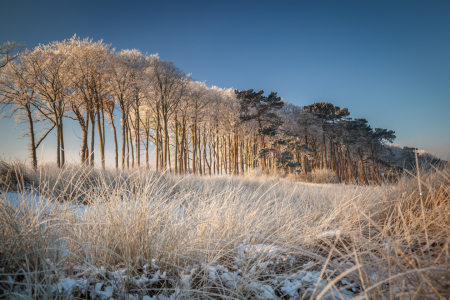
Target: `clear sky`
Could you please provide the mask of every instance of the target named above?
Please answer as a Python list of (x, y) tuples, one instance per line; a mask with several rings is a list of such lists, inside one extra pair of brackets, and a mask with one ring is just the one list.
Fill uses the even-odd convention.
[[(71, 1), (30, 1), (14, 0), (1, 3), (2, 15), (0, 19), (0, 44), (12, 40), (25, 43), (30, 50), (40, 43), (45, 44), (55, 40), (67, 39), (76, 34), (82, 38), (102, 39), (117, 49), (136, 48), (149, 54), (158, 53), (162, 59), (174, 61), (176, 65), (197, 80), (221, 87), (275, 91), (287, 101), (300, 106), (323, 101), (348, 108), (352, 118), (366, 118), (372, 126), (395, 130), (397, 137), (395, 144), (402, 146), (414, 146), (446, 159), (450, 152), (450, 1), (320, 1), (116, 1), (83, 0)], [(21, 128), (14, 130), (14, 120), (0, 120), (0, 156), (27, 159), (26, 140), (18, 140)], [(80, 142), (75, 133), (79, 135), (80, 129), (74, 124), (65, 128), (66, 142), (71, 151), (73, 159), (77, 161)], [(54, 159), (55, 140), (54, 133), (44, 144), (43, 159)], [(107, 161), (112, 163), (114, 150), (111, 138), (107, 137)]]

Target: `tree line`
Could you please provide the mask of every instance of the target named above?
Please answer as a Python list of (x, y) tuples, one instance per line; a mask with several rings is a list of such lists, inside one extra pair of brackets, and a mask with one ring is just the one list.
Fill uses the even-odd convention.
[[(161, 60), (158, 55), (148, 55), (134, 49), (117, 51), (108, 44), (74, 36), (70, 39), (38, 46), (30, 51), (17, 44), (7, 43), (0, 48), (0, 97), (3, 111), (10, 107), (9, 117), (14, 116), (19, 123), (27, 125), (32, 167), (37, 168), (36, 150), (49, 133), (56, 129), (56, 162), (59, 167), (65, 166), (64, 124), (67, 119), (77, 120), (81, 131), (80, 164), (93, 166), (97, 158), (105, 169), (105, 131), (109, 125), (113, 132), (116, 168), (133, 168), (146, 167), (181, 174), (192, 173), (202, 175), (227, 174), (243, 174), (257, 168), (267, 171), (275, 169), (288, 173), (307, 173), (317, 169), (332, 169), (340, 182), (379, 183), (393, 165), (387, 144), (395, 139), (394, 131), (371, 127), (365, 119), (352, 119), (347, 108), (341, 108), (330, 103), (321, 102), (301, 107), (286, 102), (274, 92), (266, 96), (263, 91), (225, 89), (195, 81), (172, 62)], [(150, 145), (155, 145), (155, 162), (150, 162)], [(36, 123), (49, 124), (45, 130), (37, 130)], [(116, 115), (121, 117), (121, 124), (115, 124)], [(99, 143), (99, 149), (95, 149), (95, 138)]]

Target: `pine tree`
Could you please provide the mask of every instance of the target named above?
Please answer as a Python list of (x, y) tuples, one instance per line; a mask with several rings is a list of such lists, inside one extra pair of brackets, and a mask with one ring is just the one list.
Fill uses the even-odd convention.
[[(283, 123), (281, 118), (273, 111), (281, 109), (284, 105), (284, 101), (279, 97), (278, 97), (276, 92), (271, 92), (267, 97), (263, 95), (265, 91), (261, 90), (255, 93), (252, 89), (245, 91), (241, 91), (235, 90), (236, 96), (240, 104), (240, 120), (243, 122), (247, 122), (253, 120), (257, 122), (259, 130), (258, 132), (260, 137), (260, 149), (265, 149), (264, 132), (264, 126), (279, 126)], [(261, 160), (261, 165), (264, 170), (266, 166), (266, 153), (262, 151)], [(265, 129), (270, 129), (269, 127)]]

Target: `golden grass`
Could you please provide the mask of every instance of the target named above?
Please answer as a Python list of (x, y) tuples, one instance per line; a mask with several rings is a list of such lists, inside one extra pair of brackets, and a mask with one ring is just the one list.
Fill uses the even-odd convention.
[[(0, 297), (19, 297), (17, 286), (26, 286), (27, 297), (48, 299), (76, 297), (51, 290), (51, 286), (62, 278), (77, 276), (77, 266), (105, 268), (108, 272), (124, 268), (131, 277), (141, 274), (144, 266), (155, 259), (168, 279), (143, 288), (130, 282), (124, 286), (127, 291), (151, 296), (163, 291), (167, 294), (177, 286), (181, 288), (181, 275), (192, 269), (191, 288), (177, 295), (178, 299), (251, 299), (256, 297), (249, 287), (258, 282), (269, 282), (275, 276), (304, 270), (306, 262), (313, 261), (312, 270), (320, 271), (325, 283), (299, 295), (297, 299), (332, 299), (329, 293), (342, 277), (350, 278), (357, 287), (355, 295), (361, 299), (444, 299), (450, 297), (450, 169), (433, 169), (422, 173), (422, 202), (418, 193), (417, 177), (406, 175), (395, 184), (379, 186), (352, 186), (325, 184), (308, 184), (264, 176), (208, 177), (178, 176), (141, 170), (134, 172), (85, 168), (69, 166), (62, 170), (46, 166), (35, 171), (20, 169), (18, 178), (26, 178), (28, 185), (16, 181), (14, 187), (15, 201), (11, 201), (11, 184), (3, 180), (0, 201)], [(283, 263), (269, 267), (271, 279), (263, 272), (250, 272), (260, 263), (268, 261), (267, 257), (261, 255), (244, 262), (240, 270), (249, 274), (239, 285), (231, 286), (209, 279), (206, 272), (207, 266), (218, 264), (232, 268), (240, 245), (274, 245), (284, 250), (281, 256), (295, 258), (295, 263)], [(290, 299), (280, 291), (281, 283), (273, 286), (277, 298)], [(94, 282), (107, 275), (84, 276)], [(31, 193), (41, 200), (30, 206)], [(336, 234), (320, 235), (333, 230)]]

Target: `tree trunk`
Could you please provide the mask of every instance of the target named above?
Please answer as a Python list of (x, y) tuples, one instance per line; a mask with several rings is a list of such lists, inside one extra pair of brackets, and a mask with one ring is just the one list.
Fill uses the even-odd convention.
[(228, 170), (227, 155), (227, 147), (226, 136), (224, 136), (222, 141), (223, 147), (223, 152), (224, 168), (225, 174), (228, 174)]
[(373, 179), (377, 185), (379, 184), (378, 179), (376, 173), (376, 168), (375, 163), (376, 159), (375, 156), (375, 152), (372, 148), (372, 167)]
[(62, 115), (60, 115), (60, 140), (61, 158), (61, 167), (64, 167), (65, 163), (65, 152), (64, 141), (63, 126), (63, 122)]
[(216, 123), (216, 150), (215, 148), (216, 154), (217, 163), (216, 166), (217, 170), (217, 174), (221, 174), (219, 173), (220, 165), (220, 161), (219, 154), (220, 156), (219, 147), (219, 139), (218, 126)]
[(86, 115), (86, 119), (85, 122), (81, 121), (80, 124), (82, 128), (82, 136), (81, 159), (81, 163), (85, 165), (89, 165), (89, 158), (88, 139), (89, 117), (90, 115), (87, 111)]
[(190, 169), (189, 154), (189, 146), (187, 136), (187, 134), (185, 134), (184, 139), (184, 156), (185, 154), (184, 161), (184, 168), (185, 172), (183, 173), (187, 174), (190, 173)]
[(131, 163), (132, 161), (131, 165), (133, 169), (135, 166), (134, 148), (133, 143), (132, 136), (132, 132), (130, 127), (128, 127), (129, 129), (129, 139), (131, 155)]
[(103, 108), (99, 111), (101, 112), (102, 122), (102, 136), (103, 152), (103, 156), (105, 156), (105, 128), (104, 113), (105, 113)]
[(136, 161), (138, 169), (140, 166), (140, 124), (139, 105), (139, 100), (138, 95), (136, 95), (135, 100), (135, 106), (136, 104), (135, 111), (135, 122), (136, 126), (135, 126), (136, 154)]
[(150, 168), (149, 161), (149, 145), (150, 141), (149, 132), (150, 125), (149, 123), (149, 119), (147, 116), (146, 120), (146, 124), (145, 128), (146, 134), (146, 141), (147, 145), (146, 150), (146, 168), (148, 169)]
[(57, 130), (57, 157), (56, 157), (58, 169), (59, 168), (61, 167), (61, 163), (60, 152), (61, 154), (60, 147), (60, 130), (59, 121), (57, 118), (56, 120), (57, 126), (56, 124)]
[(178, 166), (178, 156), (179, 152), (178, 147), (178, 126), (177, 115), (175, 111), (175, 148), (174, 165), (174, 173), (177, 174), (179, 173)]
[(160, 146), (159, 141), (160, 137), (159, 135), (160, 121), (159, 106), (158, 104), (156, 108), (157, 112), (157, 116), (156, 133), (156, 171), (160, 170), (159, 169), (159, 162), (160, 164), (159, 158)]
[(37, 162), (36, 147), (35, 138), (34, 127), (34, 123), (32, 117), (32, 113), (30, 108), (27, 104), (26, 109), (27, 115), (29, 123), (30, 137), (31, 141), (30, 142), (30, 149), (32, 162), (32, 166), (35, 171), (37, 168)]
[(117, 170), (118, 168), (118, 146), (117, 137), (116, 128), (114, 122), (114, 117), (111, 111), (111, 124), (113, 128), (114, 141), (115, 145), (115, 166)]
[[(130, 149), (129, 134), (129, 130), (128, 121), (127, 119), (126, 134), (125, 132), (126, 144), (126, 165), (128, 170), (130, 166), (129, 162), (130, 154)], [(128, 120), (128, 117), (127, 118)]]
[(101, 165), (102, 169), (105, 169), (105, 165), (104, 148), (103, 136), (102, 131), (103, 133), (100, 117), (100, 108), (98, 103), (97, 105), (96, 113), (97, 115), (97, 123), (99, 138), (100, 153), (101, 159)]
[(324, 162), (323, 160), (324, 166), (324, 168), (327, 169), (328, 167), (327, 162), (326, 149), (325, 134), (323, 131), (323, 154)]
[(200, 127), (198, 130), (198, 133), (196, 133), (197, 137), (197, 143), (198, 141), (197, 148), (198, 152), (197, 150), (198, 164), (197, 164), (198, 166), (199, 174), (202, 175), (203, 175), (202, 168), (202, 161), (201, 157), (202, 153), (201, 144), (201, 136)]
[(95, 157), (94, 154), (95, 145), (94, 147), (95, 129), (95, 116), (93, 112), (91, 110), (90, 114), (91, 114), (90, 118), (91, 126), (91, 131), (90, 150), (90, 165), (93, 166), (94, 166), (95, 161), (94, 160)]
[(163, 106), (163, 111), (164, 129), (164, 169), (168, 168), (167, 167), (168, 159), (168, 147), (169, 147), (168, 143), (169, 139), (168, 134), (168, 124), (167, 107)]
[(367, 186), (368, 184), (368, 182), (364, 168), (364, 166), (362, 156), (361, 149), (358, 149), (358, 153), (360, 160), (361, 170), (361, 174), (364, 181)]
[(122, 117), (122, 152), (121, 165), (123, 170), (125, 167), (126, 148), (127, 134), (126, 135), (127, 129), (126, 117), (124, 113)]
[[(266, 162), (265, 155), (264, 153), (261, 158), (261, 167), (264, 171), (266, 167)], [(260, 148), (261, 146), (260, 150), (264, 149), (265, 147), (264, 136), (265, 135), (261, 134), (260, 141)]]

